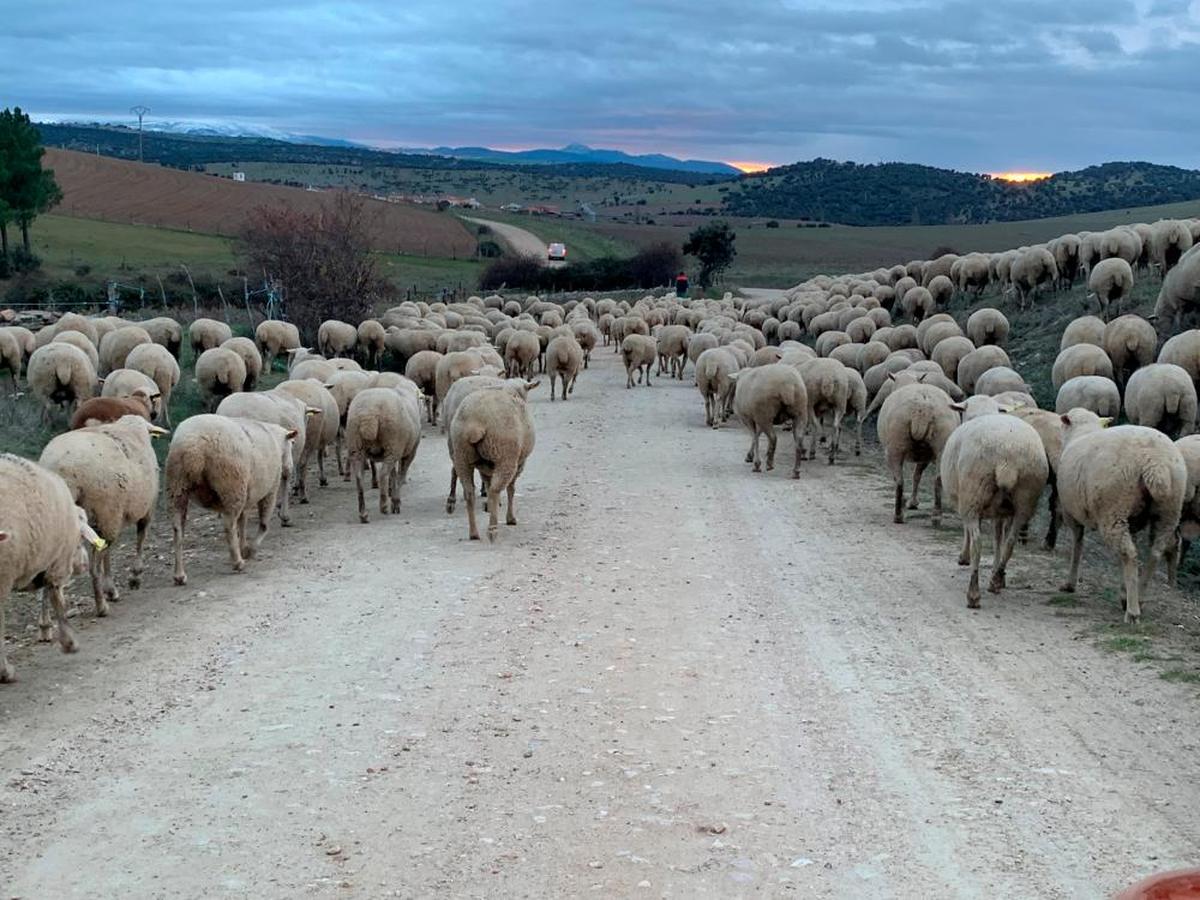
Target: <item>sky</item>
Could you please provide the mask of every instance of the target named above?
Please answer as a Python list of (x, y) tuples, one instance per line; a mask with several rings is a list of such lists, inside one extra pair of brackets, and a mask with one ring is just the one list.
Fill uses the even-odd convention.
[(1111, 160), (1143, 160), (1200, 169), (1200, 103), (1195, 102), (1200, 59), (1200, 0), (614, 0), (581, 3), (576, 0), (403, 0), (346, 2), (210, 0), (198, 4), (125, 0), (0, 0), (0, 106), (19, 105), (36, 116), (121, 121), (135, 103), (148, 105), (153, 119), (231, 121), (390, 146), (484, 145), (502, 148), (554, 147), (571, 143), (705, 159), (783, 163), (820, 156), (862, 162), (907, 161), (974, 171), (1058, 171)]

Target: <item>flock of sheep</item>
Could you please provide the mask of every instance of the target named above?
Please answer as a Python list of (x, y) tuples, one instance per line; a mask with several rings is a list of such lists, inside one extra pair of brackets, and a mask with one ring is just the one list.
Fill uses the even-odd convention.
[[(307, 472), (314, 462), (321, 485), (326, 485), (325, 458), (332, 450), (340, 474), (356, 483), (359, 519), (369, 521), (363, 486), (367, 469), (378, 492), (380, 514), (398, 513), (402, 485), (422, 439), (422, 418), (442, 423), (452, 468), (446, 512), (453, 512), (461, 480), (471, 540), (480, 538), (475, 516), (476, 472), (488, 501), (488, 538), (496, 540), (500, 497), (506, 494), (506, 522), (515, 526), (514, 487), (535, 444), (535, 428), (526, 400), (538, 371), (550, 380), (551, 399), (568, 399), (600, 336), (586, 305), (556, 305), (532, 297), (523, 302), (492, 297), (453, 304), (405, 303), (359, 325), (327, 320), (318, 331), (318, 354), (302, 346), (296, 327), (276, 320), (260, 323), (254, 339), (235, 337), (227, 323), (199, 318), (185, 330), (195, 354), (194, 381), (207, 409), (168, 431), (170, 397), (182, 378), (179, 363), (185, 328), (168, 317), (139, 322), (67, 314), (35, 333), (20, 327), (0, 328), (0, 369), (8, 369), (15, 393), (24, 371), (28, 392), (39, 400), (47, 423), (64, 418), (70, 428), (49, 440), (38, 461), (0, 454), (0, 683), (14, 676), (3, 650), (5, 600), (14, 589), (42, 590), (39, 637), (49, 641), (54, 633), (47, 602), (57, 618), (57, 638), (64, 652), (76, 647), (63, 592), (73, 575), (90, 567), (96, 614), (103, 617), (119, 594), (111, 569), (111, 547), (131, 525), (137, 531), (129, 584), (140, 583), (144, 540), (159, 496), (159, 464), (151, 439), (172, 434), (162, 473), (166, 505), (172, 516), (175, 584), (187, 583), (183, 538), (192, 502), (221, 514), (234, 571), (255, 555), (275, 515), (288, 526), (290, 499), (308, 502)], [(269, 390), (258, 390), (258, 382), (280, 355), (287, 358), (288, 378)], [(374, 370), (386, 352), (400, 372)], [(257, 531), (248, 535), (247, 518), (256, 511)]]
[[(828, 463), (836, 462), (843, 422), (853, 414), (860, 436), (863, 420), (878, 412), (878, 436), (895, 483), (894, 521), (904, 522), (904, 464), (914, 465), (909, 508), (916, 508), (922, 473), (935, 465), (933, 524), (939, 523), (944, 493), (962, 520), (963, 541), (958, 563), (971, 566), (967, 606), (978, 608), (981, 522), (994, 522), (995, 556), (990, 591), (1004, 588), (1006, 568), (1017, 541), (1024, 538), (1043, 492), (1049, 494), (1050, 524), (1044, 546), (1053, 549), (1060, 519), (1071, 529), (1075, 543), (1064, 591), (1076, 590), (1084, 530), (1094, 528), (1121, 559), (1126, 620), (1137, 620), (1148, 581), (1164, 556), (1172, 582), (1181, 556), (1200, 529), (1200, 436), (1195, 435), (1200, 367), (1200, 330), (1176, 333), (1182, 316), (1200, 309), (1200, 242), (1200, 220), (1164, 220), (1151, 225), (1120, 226), (1104, 233), (1064, 235), (1043, 245), (996, 253), (950, 254), (859, 274), (815, 277), (770, 300), (662, 302), (598, 320), (601, 331), (621, 341), (630, 377), (644, 355), (639, 334), (658, 331), (658, 353), (692, 359), (708, 425), (716, 427), (734, 413), (753, 436), (745, 460), (761, 471), (760, 439), (767, 435), (766, 468), (773, 468), (777, 425), (790, 425), (795, 442), (794, 478), (805, 456), (815, 459), (818, 435), (827, 442)], [(1005, 350), (1011, 326), (995, 308), (978, 308), (962, 325), (942, 310), (957, 293), (979, 295), (990, 286), (1008, 292), (1024, 308), (1043, 291), (1069, 287), (1082, 276), (1103, 317), (1082, 316), (1065, 328), (1052, 375), (1056, 396), (1055, 411), (1041, 410)], [(1111, 317), (1133, 288), (1135, 274), (1155, 269), (1163, 276), (1153, 322), (1134, 315)], [(1133, 534), (1149, 528), (1149, 559), (1140, 566)], [(1123, 411), (1129, 425), (1105, 427)], [(682, 341), (669, 330), (682, 325), (687, 332)]]
[[(321, 486), (331, 449), (343, 478), (355, 480), (360, 521), (368, 522), (363, 483), (368, 467), (382, 515), (399, 511), (401, 486), (421, 442), (423, 418), (444, 428), (452, 467), (446, 511), (453, 512), (461, 480), (470, 539), (477, 539), (475, 473), (488, 500), (488, 539), (496, 539), (501, 494), (506, 494), (506, 521), (515, 525), (514, 487), (535, 444), (535, 430), (527, 399), (538, 371), (550, 380), (551, 400), (568, 398), (597, 344), (612, 345), (625, 364), (627, 389), (658, 374), (682, 380), (689, 362), (713, 429), (735, 414), (752, 435), (746, 461), (757, 471), (774, 469), (778, 425), (790, 426), (795, 444), (793, 477), (823, 441), (829, 464), (837, 462), (846, 417), (854, 417), (854, 453), (862, 453), (862, 423), (877, 413), (879, 440), (895, 483), (894, 520), (905, 520), (905, 464), (914, 466), (907, 509), (916, 508), (922, 473), (934, 465), (934, 525), (939, 523), (944, 494), (963, 522), (961, 564), (971, 566), (968, 606), (978, 607), (981, 522), (993, 520), (996, 548), (990, 591), (1003, 589), (1007, 564), (1045, 492), (1049, 494), (1050, 526), (1044, 545), (1053, 549), (1060, 518), (1074, 535), (1067, 591), (1076, 588), (1084, 529), (1096, 529), (1122, 560), (1126, 619), (1137, 619), (1148, 579), (1165, 556), (1171, 579), (1188, 542), (1200, 531), (1200, 438), (1195, 431), (1200, 370), (1200, 330), (1178, 333), (1158, 343), (1200, 299), (1200, 221), (1171, 221), (1056, 238), (1045, 245), (992, 254), (948, 255), (853, 275), (815, 277), (772, 299), (587, 299), (562, 303), (492, 296), (448, 304), (405, 303), (363, 323), (324, 322), (313, 353), (287, 322), (263, 321), (251, 341), (212, 319), (197, 319), (186, 329), (168, 317), (139, 322), (68, 315), (39, 331), (0, 327), (0, 367), (41, 401), (47, 422), (67, 408), (70, 429), (49, 441), (38, 462), (0, 455), (0, 642), (5, 600), (13, 589), (42, 588), (56, 615), (60, 645), (74, 649), (62, 591), (74, 573), (90, 565), (97, 616), (119, 595), (110, 567), (111, 546), (130, 525), (137, 529), (130, 584), (141, 578), (143, 542), (159, 492), (159, 467), (150, 439), (168, 434), (170, 397), (182, 377), (178, 362), (185, 335), (195, 354), (194, 379), (209, 412), (187, 418), (173, 432), (163, 472), (167, 508), (172, 512), (175, 582), (185, 584), (184, 539), (189, 506), (193, 501), (222, 515), (232, 566), (239, 572), (261, 543), (275, 514), (287, 526), (290, 499), (308, 502), (307, 472), (314, 461)], [(999, 287), (1025, 306), (1042, 292), (1072, 285), (1082, 275), (1103, 317), (1083, 316), (1066, 327), (1053, 371), (1056, 410), (1041, 410), (1006, 353), (1010, 323), (997, 308), (978, 308), (962, 325), (943, 310), (953, 297)], [(1154, 322), (1118, 313), (1139, 272), (1163, 274)], [(269, 391), (256, 388), (277, 357), (287, 357), (288, 378)], [(1149, 560), (1140, 566), (1132, 535), (1149, 527)], [(54, 633), (44, 601), (38, 623), (44, 641)], [(0, 644), (0, 683), (13, 676)], [(257, 532), (247, 535), (247, 517), (257, 511)], [(1130, 424), (1105, 428), (1122, 411)]]

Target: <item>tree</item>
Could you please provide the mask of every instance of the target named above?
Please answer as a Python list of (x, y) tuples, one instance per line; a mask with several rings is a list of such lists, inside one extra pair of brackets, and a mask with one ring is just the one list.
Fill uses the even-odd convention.
[(701, 265), (698, 281), (701, 288), (706, 288), (712, 285), (732, 262), (737, 252), (735, 246), (736, 235), (727, 222), (717, 221), (700, 227), (691, 232), (682, 249), (684, 253), (698, 259)]
[(0, 258), (7, 262), (8, 254), (7, 224), (14, 221), (21, 230), (24, 250), (27, 257), (32, 256), (29, 228), (37, 216), (47, 211), (61, 201), (63, 195), (52, 170), (43, 169), (42, 160), (45, 152), (37, 129), (26, 114), (18, 107), (0, 111)]
[(321, 321), (334, 318), (355, 322), (370, 316), (377, 300), (391, 293), (391, 287), (378, 273), (370, 245), (370, 217), (363, 197), (341, 191), (319, 212), (305, 213), (288, 206), (259, 207), (251, 211), (238, 237), (239, 250), (250, 270), (261, 270), (268, 279), (278, 280), (283, 286), (287, 314), (308, 344), (314, 342)]

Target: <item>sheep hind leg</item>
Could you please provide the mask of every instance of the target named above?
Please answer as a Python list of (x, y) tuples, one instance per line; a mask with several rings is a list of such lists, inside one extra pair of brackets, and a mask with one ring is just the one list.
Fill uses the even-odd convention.
[(967, 605), (969, 609), (980, 609), (979, 571), (981, 554), (980, 525), (978, 517), (973, 515), (964, 518), (963, 524), (965, 541), (969, 546), (969, 563), (971, 571), (967, 594)]
[(931, 521), (934, 528), (940, 527), (943, 508), (942, 485), (940, 478), (940, 474), (936, 474), (934, 484), (934, 503)]
[(5, 609), (7, 602), (7, 589), (0, 593), (0, 684), (11, 683), (15, 678), (15, 671), (8, 661), (4, 648), (6, 628), (5, 615)]
[(1103, 538), (1121, 559), (1124, 591), (1125, 622), (1135, 622), (1140, 618), (1139, 565), (1136, 546), (1126, 523), (1118, 523), (1102, 528), (1101, 533)]
[(355, 484), (358, 504), (358, 511), (360, 523), (366, 524), (369, 520), (369, 516), (366, 510), (362, 472), (362, 460), (355, 454), (348, 462), (348, 466), (352, 473)]
[(59, 584), (52, 584), (45, 589), (49, 594), (57, 622), (58, 634), (58, 642), (63, 653), (73, 653), (79, 648), (73, 632), (68, 623), (66, 603), (63, 586)]
[(506, 525), (510, 526), (514, 526), (518, 524), (515, 514), (515, 477), (508, 485), (506, 489), (507, 494), (506, 513)]
[(1069, 519), (1064, 519), (1064, 524), (1071, 528), (1073, 540), (1071, 559), (1067, 580), (1060, 587), (1061, 591), (1067, 593), (1075, 592), (1078, 580), (1078, 575), (1083, 551), (1084, 529), (1083, 525)]
[(494, 542), (498, 533), (498, 518), (501, 495), (512, 485), (516, 475), (515, 470), (507, 468), (501, 469), (497, 467), (492, 474), (489, 489), (489, 495), (490, 499), (488, 508), (489, 520), (488, 530), (489, 542)]
[(189, 496), (185, 493), (174, 501), (172, 513), (172, 524), (174, 559), (174, 571), (173, 575), (175, 584), (181, 586), (187, 584), (187, 578), (183, 558), (183, 541), (186, 525), (189, 501)]
[(776, 427), (772, 424), (768, 426), (767, 435), (767, 446), (766, 471), (773, 471), (775, 454), (778, 438)]
[(834, 466), (840, 446), (840, 439), (843, 417), (843, 413), (839, 411), (834, 413), (832, 428), (832, 436), (829, 443), (828, 464)]
[(461, 474), (464, 499), (467, 512), (469, 535), (469, 540), (480, 540), (475, 513), (475, 492), (474, 469), (471, 468)]
[(380, 515), (388, 515), (390, 512), (389, 499), (393, 490), (392, 483), (396, 477), (393, 463), (389, 463), (379, 466), (377, 485)]
[(275, 506), (276, 498), (273, 494), (259, 501), (257, 508), (258, 525), (253, 541), (246, 538), (246, 522), (249, 510), (244, 511), (240, 519), (240, 528), (243, 540), (247, 545), (246, 558), (252, 558), (256, 557), (263, 540), (269, 529), (271, 514)]
[(752, 438), (750, 447), (744, 460), (749, 463), (753, 463), (753, 471), (757, 472), (761, 471), (761, 466), (759, 456), (759, 431), (756, 425), (752, 424), (751, 427)]
[(1001, 538), (996, 545), (994, 553), (993, 573), (989, 586), (989, 592), (997, 593), (1006, 586), (1006, 568), (1014, 550), (1017, 537), (1022, 530), (1015, 519), (1008, 519), (1005, 524), (998, 521), (997, 525)]
[(1056, 481), (1051, 480), (1050, 484), (1049, 505), (1049, 521), (1047, 531), (1042, 544), (1042, 549), (1046, 551), (1053, 551), (1056, 546), (1060, 515), (1058, 491)]
[(138, 521), (136, 525), (134, 556), (130, 571), (130, 576), (128, 582), (130, 589), (138, 589), (141, 584), (141, 576), (144, 570), (144, 562), (143, 553), (145, 540), (150, 522), (149, 517)]
[(38, 622), (38, 642), (43, 643), (49, 643), (53, 637), (53, 633), (52, 622), (50, 617), (48, 601), (46, 595), (46, 588), (41, 588), (38, 592), (39, 611)]
[(89, 548), (88, 552), (89, 560), (89, 570), (92, 586), (96, 618), (106, 617), (109, 613), (109, 608), (106, 596), (106, 582), (104, 576), (104, 555), (107, 549), (101, 550), (94, 548)]
[(319, 479), (319, 487), (328, 487), (328, 481), (325, 470), (325, 465), (326, 447), (322, 444), (317, 451), (317, 464)]
[(245, 549), (243, 542), (244, 526), (239, 527), (239, 521), (244, 519), (244, 511), (223, 511), (222, 516), (233, 572), (243, 572), (245, 564)]
[(793, 466), (792, 475), (792, 479), (799, 479), (800, 468), (803, 457), (802, 442), (802, 435), (803, 423), (800, 417), (793, 418), (793, 437), (795, 444), (794, 462)]
[(1151, 522), (1151, 532), (1149, 538), (1149, 553), (1146, 565), (1142, 569), (1139, 587), (1139, 601), (1145, 598), (1150, 581), (1161, 560), (1165, 557), (1169, 560), (1179, 552), (1179, 540), (1177, 536), (1177, 529), (1171, 529), (1163, 528), (1161, 522), (1157, 519)]
[(919, 508), (919, 489), (923, 475), (928, 465), (926, 462), (921, 462), (914, 465), (911, 496), (908, 503), (907, 508), (911, 510), (915, 510)]

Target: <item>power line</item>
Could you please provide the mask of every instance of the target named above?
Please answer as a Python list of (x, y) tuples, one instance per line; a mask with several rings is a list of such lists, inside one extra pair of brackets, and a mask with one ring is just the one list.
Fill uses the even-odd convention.
[(137, 105), (130, 109), (131, 113), (137, 116), (139, 127), (139, 162), (143, 162), (143, 117), (151, 111), (149, 107), (142, 105)]

